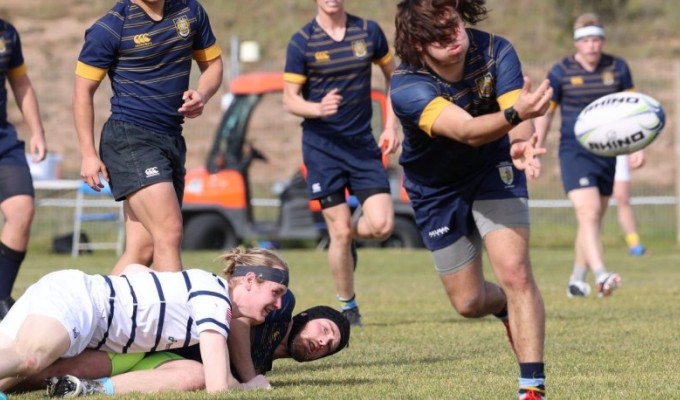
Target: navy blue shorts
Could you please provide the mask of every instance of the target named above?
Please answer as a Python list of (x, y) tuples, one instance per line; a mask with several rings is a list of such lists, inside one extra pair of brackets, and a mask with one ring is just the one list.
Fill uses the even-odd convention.
[(0, 128), (0, 202), (17, 195), (27, 195), (35, 198), (33, 182), (25, 152), (25, 143), (17, 138), (17, 134), (13, 126), (9, 125)]
[(418, 184), (406, 179), (404, 185), (410, 198), (415, 213), (416, 223), (419, 229), (425, 247), (431, 251), (442, 249), (454, 243), (463, 237), (472, 237), (476, 230), (473, 214), (473, 205), (476, 200), (496, 200), (528, 197), (526, 176), (523, 172), (516, 169), (510, 161), (504, 161), (490, 167), (463, 183), (452, 184), (446, 187), (432, 188)]
[[(389, 182), (386, 170), (382, 163), (382, 153), (375, 140), (371, 134), (337, 138), (333, 140), (320, 140), (317, 134), (315, 138), (315, 144), (308, 143), (304, 136), (315, 134), (306, 132), (303, 134), (303, 157), (307, 170), (307, 185), (310, 199), (320, 199), (346, 189), (351, 192), (360, 191), (374, 191), (382, 193), (389, 193)], [(323, 142), (322, 146), (319, 142)]]
[(559, 153), (561, 174), (564, 191), (568, 193), (573, 190), (581, 188), (592, 187), (597, 187), (601, 196), (612, 196), (616, 162), (616, 157), (606, 157), (598, 156), (588, 152), (584, 149), (576, 149), (565, 147), (560, 147)]
[(103, 128), (100, 144), (100, 156), (109, 173), (111, 190), (115, 199), (119, 201), (125, 199), (127, 195), (147, 186), (162, 182), (172, 182), (180, 205), (182, 204), (185, 181), (185, 173), (186, 145), (183, 136), (171, 136), (157, 133), (127, 122), (108, 119)]

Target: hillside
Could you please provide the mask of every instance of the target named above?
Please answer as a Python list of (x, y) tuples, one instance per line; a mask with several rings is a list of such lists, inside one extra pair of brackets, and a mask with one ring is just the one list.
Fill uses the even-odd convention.
[[(10, 20), (20, 31), (31, 78), (38, 92), (50, 149), (63, 155), (62, 176), (78, 177), (80, 158), (71, 115), (71, 94), (75, 62), (85, 29), (112, 5), (112, 0), (21, 0), (1, 3), (0, 17)], [(636, 76), (637, 87), (661, 99), (668, 113), (673, 112), (671, 87), (673, 87), (671, 60), (680, 57), (680, 40), (674, 28), (680, 16), (680, 4), (665, 0), (629, 0), (607, 25), (608, 39), (606, 50), (629, 59)], [(315, 15), (315, 2), (311, 0), (250, 0), (246, 8), (241, 0), (202, 0), (225, 54), (225, 66), (229, 65), (229, 46), (232, 35), (244, 40), (256, 40), (262, 47), (262, 61), (254, 65), (243, 65), (244, 70), (282, 70), (286, 42), (290, 35)], [(539, 80), (553, 61), (572, 51), (569, 26), (574, 15), (586, 10), (558, 8), (555, 4), (569, 4), (566, 0), (495, 0), (487, 2), (491, 11), (489, 19), (478, 26), (509, 38), (516, 46), (525, 64), (526, 73)], [(202, 165), (220, 117), (219, 98), (210, 102), (203, 117), (187, 122), (185, 130), (189, 150), (187, 166), (191, 168)], [(380, 22), (389, 37), (393, 37), (394, 0), (360, 1), (346, 1), (349, 12), (375, 19)], [(665, 160), (675, 159), (672, 150), (673, 117), (671, 114), (666, 132), (651, 148), (652, 159)], [(644, 179), (666, 185), (673, 183), (674, 163), (664, 163), (638, 172)], [(297, 162), (290, 152), (298, 152), (294, 132), (283, 153), (274, 140), (260, 139), (266, 155), (270, 149), (277, 159), (281, 158)], [(97, 94), (97, 131), (108, 115), (108, 83), (104, 82)], [(280, 180), (289, 170), (274, 162), (269, 169), (264, 168), (255, 181)], [(23, 131), (21, 117), (12, 103), (9, 118)], [(262, 126), (264, 133), (283, 133)], [(557, 174), (553, 167), (549, 175)]]

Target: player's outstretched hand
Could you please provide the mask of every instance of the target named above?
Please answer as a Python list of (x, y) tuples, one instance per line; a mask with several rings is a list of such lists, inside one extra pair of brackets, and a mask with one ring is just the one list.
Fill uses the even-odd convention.
[(545, 154), (547, 150), (541, 147), (537, 147), (538, 137), (535, 133), (527, 140), (522, 140), (513, 142), (510, 149), (510, 153), (513, 163), (518, 170), (523, 170), (528, 177), (534, 179), (538, 178), (540, 176), (541, 168), (541, 162), (539, 156)]
[(532, 86), (530, 79), (525, 76), (524, 79), (524, 84), (517, 102), (513, 106), (522, 120), (526, 120), (544, 115), (547, 111), (549, 106), (553, 91), (549, 81), (547, 79), (543, 81), (535, 91), (531, 92)]

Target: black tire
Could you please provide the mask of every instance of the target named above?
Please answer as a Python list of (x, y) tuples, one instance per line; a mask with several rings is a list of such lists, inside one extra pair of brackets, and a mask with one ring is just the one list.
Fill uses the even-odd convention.
[(410, 219), (402, 217), (396, 217), (394, 223), (394, 228), (390, 237), (381, 243), (382, 248), (406, 248), (410, 249), (421, 248), (424, 246), (418, 230), (414, 222)]
[(229, 223), (223, 217), (213, 214), (205, 214), (193, 217), (185, 224), (184, 231), (182, 248), (186, 250), (213, 250), (230, 249), (235, 247), (240, 243)]

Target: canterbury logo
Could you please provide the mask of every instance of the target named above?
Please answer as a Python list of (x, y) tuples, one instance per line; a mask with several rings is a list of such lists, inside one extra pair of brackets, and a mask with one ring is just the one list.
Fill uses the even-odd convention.
[(147, 33), (143, 34), (135, 35), (133, 39), (134, 43), (138, 46), (146, 45), (147, 44), (151, 42), (151, 39)]
[(160, 175), (159, 174), (159, 172), (158, 167), (150, 167), (145, 170), (145, 174), (147, 178)]

